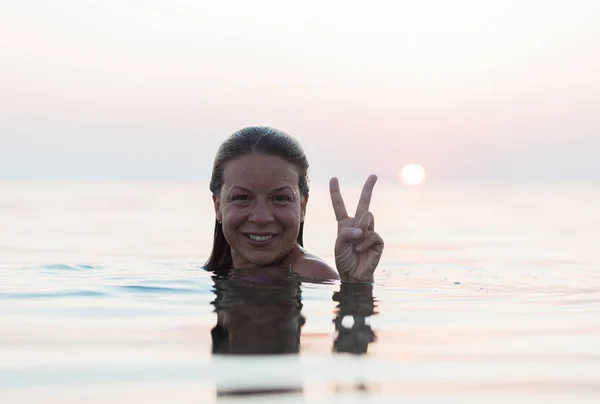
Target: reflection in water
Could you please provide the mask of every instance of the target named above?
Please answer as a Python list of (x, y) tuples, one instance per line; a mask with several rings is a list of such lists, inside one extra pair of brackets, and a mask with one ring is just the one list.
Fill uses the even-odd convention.
[[(305, 320), (301, 313), (301, 282), (293, 271), (277, 267), (238, 270), (223, 274), (218, 274), (213, 277), (216, 298), (213, 302), (217, 316), (217, 325), (211, 330), (213, 355), (263, 355), (298, 354), (300, 345), (300, 332)], [(217, 387), (217, 396), (243, 396), (253, 394), (269, 394), (302, 393), (302, 384), (285, 388), (226, 389)]]
[[(254, 269), (238, 270), (213, 275), (215, 299), (213, 303), (217, 317), (217, 323), (211, 331), (213, 355), (293, 355), (299, 353), (302, 327), (306, 321), (301, 312), (302, 308), (301, 293), (301, 279), (292, 270), (279, 267), (268, 267)], [(363, 283), (344, 283), (333, 295), (333, 300), (338, 302), (334, 320), (336, 335), (332, 351), (339, 353), (366, 354), (369, 344), (377, 339), (368, 322), (369, 317), (375, 313), (372, 285)], [(217, 387), (217, 396), (234, 396), (271, 393), (302, 393), (302, 381), (298, 380), (297, 385), (284, 388), (278, 387), (267, 389), (263, 387), (252, 389), (246, 388)], [(354, 388), (364, 389), (363, 385), (358, 385)]]
[(333, 347), (333, 351), (342, 353), (363, 354), (367, 353), (368, 345), (376, 340), (376, 336), (369, 323), (370, 316), (377, 314), (375, 311), (375, 304), (373, 296), (373, 286), (368, 283), (342, 283), (339, 292), (334, 293), (333, 300), (339, 303), (337, 307), (337, 314), (334, 320), (333, 320), (337, 334)]
[(213, 345), (212, 354), (294, 354), (299, 352), (300, 332), (303, 323), (300, 282), (293, 272), (279, 268), (261, 268), (255, 269), (231, 271), (231, 274), (217, 275), (213, 277), (216, 298), (212, 303), (217, 314), (217, 325), (211, 330)]
[[(333, 351), (340, 353), (348, 353), (358, 355), (367, 354), (369, 344), (376, 341), (376, 336), (369, 323), (369, 320), (372, 315), (378, 314), (375, 310), (375, 302), (373, 296), (373, 286), (368, 283), (341, 283), (339, 292), (333, 293), (333, 300), (339, 303), (336, 308), (336, 316), (333, 321), (337, 335), (333, 344)], [(356, 379), (352, 386), (335, 385), (335, 391), (341, 393), (345, 390), (364, 391), (368, 391), (369, 387), (364, 383)]]

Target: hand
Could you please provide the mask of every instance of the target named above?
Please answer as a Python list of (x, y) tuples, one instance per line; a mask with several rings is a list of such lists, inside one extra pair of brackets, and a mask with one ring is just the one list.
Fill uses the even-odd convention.
[(382, 254), (384, 245), (383, 239), (374, 231), (374, 216), (369, 210), (369, 206), (373, 189), (378, 177), (374, 175), (370, 175), (364, 185), (354, 217), (349, 217), (340, 191), (338, 179), (334, 177), (330, 181), (330, 191), (333, 207), (338, 225), (338, 233), (335, 245), (335, 262), (342, 281), (359, 281), (372, 282), (374, 271), (378, 264)]

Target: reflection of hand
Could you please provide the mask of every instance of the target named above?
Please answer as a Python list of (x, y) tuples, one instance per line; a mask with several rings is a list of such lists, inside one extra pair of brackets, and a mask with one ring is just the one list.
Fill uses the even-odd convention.
[(375, 300), (373, 296), (373, 288), (372, 284), (366, 283), (341, 283), (339, 291), (334, 293), (332, 299), (339, 303), (337, 309), (339, 316), (343, 316), (347, 315), (367, 317), (377, 314)]
[(367, 321), (370, 316), (376, 313), (375, 308), (375, 304), (372, 292), (372, 285), (367, 283), (342, 283), (341, 288), (339, 292), (334, 293), (333, 300), (339, 302), (335, 319), (333, 320), (337, 332), (337, 336), (334, 342), (333, 349), (336, 352), (343, 352), (357, 354), (363, 354), (367, 353), (369, 344), (376, 340), (376, 336)]
[(374, 231), (374, 216), (369, 210), (369, 206), (373, 189), (378, 177), (374, 175), (370, 175), (364, 185), (354, 217), (349, 217), (347, 213), (340, 189), (338, 179), (334, 177), (330, 181), (330, 191), (332, 203), (338, 225), (338, 233), (335, 245), (335, 260), (337, 268), (343, 281), (361, 281), (372, 282), (374, 270), (378, 264), (382, 254), (384, 245), (383, 239)]

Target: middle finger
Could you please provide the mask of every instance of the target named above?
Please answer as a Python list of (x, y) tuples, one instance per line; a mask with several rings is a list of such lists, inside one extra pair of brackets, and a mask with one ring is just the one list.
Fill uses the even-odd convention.
[(368, 212), (373, 189), (377, 180), (377, 176), (373, 174), (368, 177), (363, 187), (357, 207), (355, 217), (360, 218), (364, 213)]

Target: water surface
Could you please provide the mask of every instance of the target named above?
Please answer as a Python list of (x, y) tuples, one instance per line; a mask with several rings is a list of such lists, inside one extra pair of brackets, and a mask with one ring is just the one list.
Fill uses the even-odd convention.
[[(261, 275), (220, 280), (200, 268), (209, 253), (214, 218), (209, 194), (200, 185), (151, 185), (5, 184), (0, 186), (0, 395), (1, 403), (142, 402), (307, 402), (397, 402), (401, 399), (419, 403), (534, 401), (596, 403), (600, 397), (600, 250), (596, 247), (600, 236), (600, 188), (591, 186), (432, 186), (412, 189), (378, 185), (372, 205), (378, 229), (387, 243), (374, 285), (309, 284), (281, 272), (266, 282)], [(305, 240), (307, 248), (332, 263), (335, 224), (326, 189), (314, 185), (308, 209)], [(349, 211), (357, 199), (359, 189), (343, 189)]]

